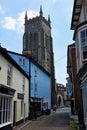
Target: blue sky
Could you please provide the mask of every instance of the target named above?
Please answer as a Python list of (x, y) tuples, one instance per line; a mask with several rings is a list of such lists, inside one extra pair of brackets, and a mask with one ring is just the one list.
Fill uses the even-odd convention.
[(71, 30), (70, 29), (71, 24), (72, 12), (74, 0), (33, 0), (0, 0), (0, 41), (1, 45), (11, 51), (14, 51), (20, 53), (22, 52), (23, 34), (24, 32), (24, 17), (26, 9), (28, 12), (28, 18), (36, 17), (38, 14), (40, 9), (40, 5), (42, 5), (43, 13), (44, 17), (48, 19), (48, 15), (50, 15), (51, 21), (52, 32), (53, 42), (54, 60), (55, 64), (55, 71), (56, 81), (65, 85), (66, 83), (67, 72), (66, 68), (67, 64), (67, 45), (73, 43), (72, 39), (73, 37), (73, 31)]

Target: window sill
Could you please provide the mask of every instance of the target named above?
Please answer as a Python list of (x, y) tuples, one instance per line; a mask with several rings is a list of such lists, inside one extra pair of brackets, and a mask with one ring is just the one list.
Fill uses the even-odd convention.
[(7, 122), (9, 123), (0, 124), (0, 128), (1, 128), (10, 124), (11, 124), (11, 122)]

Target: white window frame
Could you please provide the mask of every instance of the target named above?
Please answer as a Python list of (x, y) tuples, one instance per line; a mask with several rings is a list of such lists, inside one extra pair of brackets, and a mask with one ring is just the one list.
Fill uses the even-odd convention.
[(7, 85), (11, 85), (12, 81), (12, 66), (9, 64), (8, 63), (7, 70)]
[[(87, 49), (87, 34), (86, 35), (87, 28), (82, 28), (84, 29), (80, 30), (80, 43), (82, 55), (83, 58), (83, 52), (86, 52), (86, 50), (83, 50), (86, 46), (86, 48)], [(81, 32), (84, 31), (85, 32), (85, 36), (81, 39)], [(81, 40), (84, 39), (85, 41), (83, 46)], [(84, 57), (83, 60), (85, 60)], [(86, 59), (87, 59), (87, 58), (86, 57)]]
[[(0, 93), (0, 104), (1, 102), (0, 107), (1, 105), (0, 112), (1, 112), (0, 117), (0, 128), (1, 128), (9, 124), (11, 124), (12, 120), (12, 96), (5, 95)], [(2, 103), (1, 101), (2, 98)], [(7, 102), (7, 106), (6, 104)], [(4, 103), (5, 103), (5, 104), (4, 105)]]

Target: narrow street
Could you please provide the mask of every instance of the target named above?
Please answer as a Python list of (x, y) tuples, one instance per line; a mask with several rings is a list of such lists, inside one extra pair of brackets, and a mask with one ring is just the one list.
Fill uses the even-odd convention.
[(69, 130), (70, 129), (69, 118), (70, 109), (68, 108), (60, 108), (55, 112), (53, 112), (49, 115), (45, 115), (40, 117), (35, 120), (31, 121), (29, 121), (23, 125), (19, 127), (14, 129), (15, 130)]

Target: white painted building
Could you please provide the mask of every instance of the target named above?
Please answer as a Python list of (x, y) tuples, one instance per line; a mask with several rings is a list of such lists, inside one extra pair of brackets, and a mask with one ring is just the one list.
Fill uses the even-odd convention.
[(10, 129), (14, 126), (12, 125), (17, 125), (23, 122), (27, 119), (28, 119), (28, 107), (29, 91), (28, 93), (29, 87), (29, 77), (27, 75), (19, 66), (7, 53), (5, 49), (3, 49), (0, 45), (0, 129), (5, 130), (12, 130)]
[(83, 119), (85, 127), (86, 130), (87, 130), (87, 68), (86, 70), (87, 66), (87, 0), (74, 0), (73, 12), (72, 17), (71, 25), (71, 29), (74, 30), (74, 36), (73, 38), (75, 42), (76, 50), (76, 54), (77, 70), (77, 74), (79, 86), (82, 94), (82, 101), (84, 102), (80, 102), (83, 104), (81, 104), (83, 107), (84, 119)]

